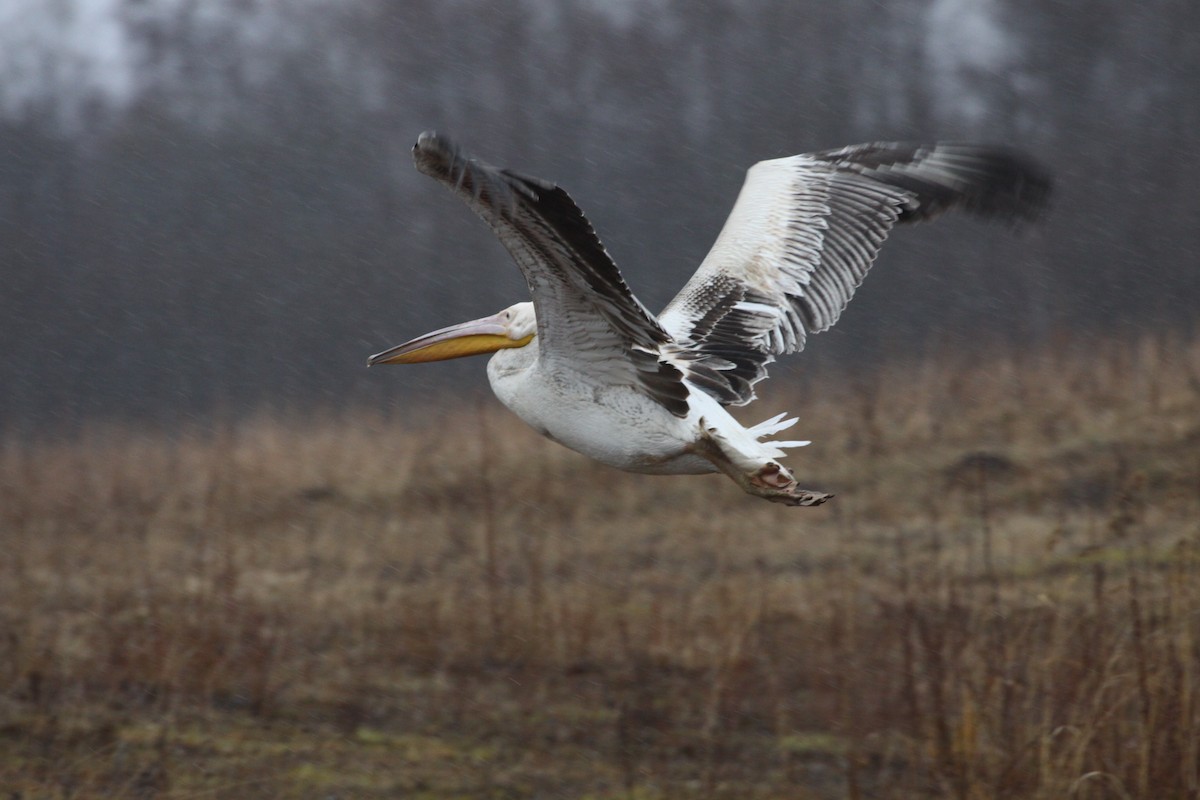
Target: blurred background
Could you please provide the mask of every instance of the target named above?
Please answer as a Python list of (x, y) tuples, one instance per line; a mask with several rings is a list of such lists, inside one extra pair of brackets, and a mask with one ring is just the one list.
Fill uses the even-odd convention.
[(501, 3), (437, 0), (0, 0), (0, 419), (11, 432), (66, 430), (94, 418), (146, 419), (166, 424), (275, 407), (308, 410), (365, 403), (392, 408), (450, 386), (482, 386), (482, 362), (366, 371), (365, 356), (432, 328), (486, 314), (527, 297), (521, 278), (489, 231), (442, 188), (413, 170), (408, 151), (420, 130), (442, 129), (485, 160), (559, 182), (572, 193), (647, 306), (662, 307), (698, 265), (729, 211), (747, 167), (757, 160), (873, 139), (972, 139), (1017, 145), (1050, 165), (1058, 181), (1054, 210), (1044, 224), (1017, 232), (958, 219), (896, 233), (843, 322), (773, 374), (802, 381), (805, 370), (846, 363), (865, 368), (896, 354), (1009, 343), (1018, 346), (1071, 332), (1078, 339), (1193, 327), (1200, 296), (1200, 91), (1200, 4), (1187, 0), (1075, 3), (1008, 0), (845, 0), (836, 4), (779, 0), (527, 0)]

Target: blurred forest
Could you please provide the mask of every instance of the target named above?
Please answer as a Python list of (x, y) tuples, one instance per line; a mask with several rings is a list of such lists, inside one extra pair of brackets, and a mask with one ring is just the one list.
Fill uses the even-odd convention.
[(925, 230), (897, 232), (841, 325), (775, 371), (776, 379), (844, 361), (865, 366), (894, 353), (1007, 341), (1020, 346), (1066, 332), (1104, 336), (1192, 326), (1200, 303), (1200, 36), (1200, 5), (1191, 0), (1077, 3), (1009, 0), (845, 0), (836, 4), (782, 0), (587, 0), (486, 3), (467, 0), (62, 0), (0, 0), (0, 418), (10, 431), (67, 430), (82, 420), (111, 416), (166, 422), (266, 406), (311, 409), (356, 403), (398, 404), (447, 385), (481, 385), (482, 363), (366, 371), (365, 356), (434, 327), (491, 312), (526, 297), (520, 276), (485, 227), (445, 191), (413, 170), (408, 151), (420, 130), (443, 129), (486, 160), (559, 182), (573, 194), (644, 302), (662, 307), (704, 256), (732, 204), (747, 167), (757, 160), (872, 139), (972, 139), (1019, 145), (1052, 167), (1058, 182), (1054, 209), (1044, 224), (1017, 232), (948, 218)]

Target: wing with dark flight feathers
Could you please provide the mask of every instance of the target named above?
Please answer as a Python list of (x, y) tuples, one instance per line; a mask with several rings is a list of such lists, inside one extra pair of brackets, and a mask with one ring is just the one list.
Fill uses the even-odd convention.
[(688, 390), (679, 367), (659, 358), (659, 348), (671, 338), (633, 294), (584, 215), (564, 190), (546, 181), (488, 165), (463, 153), (446, 137), (430, 132), (421, 134), (413, 151), (417, 169), (448, 186), (490, 226), (523, 273), (531, 293), (537, 316), (539, 356), (545, 364), (571, 369), (602, 384), (625, 383), (636, 385), (678, 417), (688, 415)]
[(697, 272), (660, 315), (659, 322), (686, 353), (688, 378), (724, 404), (743, 405), (754, 399), (754, 384), (766, 377), (766, 367), (776, 356), (802, 350), (808, 334), (821, 332), (834, 325), (865, 276), (892, 227), (898, 223), (925, 221), (954, 208), (982, 217), (1020, 221), (1036, 217), (1046, 204), (1052, 184), (1047, 172), (1022, 154), (1005, 148), (949, 143), (926, 145), (873, 143), (761, 162), (751, 168), (728, 220)]

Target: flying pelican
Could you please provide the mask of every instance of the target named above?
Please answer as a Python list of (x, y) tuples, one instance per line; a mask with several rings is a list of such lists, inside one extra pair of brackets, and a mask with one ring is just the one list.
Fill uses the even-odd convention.
[(894, 224), (927, 220), (955, 207), (982, 217), (1030, 220), (1044, 207), (1050, 190), (1049, 174), (1027, 157), (1009, 149), (969, 144), (871, 143), (760, 162), (750, 169), (730, 216), (697, 272), (657, 318), (634, 296), (582, 212), (564, 190), (552, 183), (476, 160), (437, 132), (421, 133), (413, 150), (417, 170), (445, 184), (491, 227), (522, 272), (533, 297), (490, 316), (437, 330), (369, 357), (368, 364), (412, 364), (494, 352), (487, 368), (490, 385), (500, 401), (541, 434), (595, 460), (627, 471), (656, 474), (726, 473), (748, 493), (791, 506), (820, 505), (833, 495), (799, 488), (792, 474), (779, 461), (786, 449), (810, 443), (767, 439), (797, 423), (783, 414), (746, 428), (725, 409), (754, 401), (754, 388), (776, 356), (801, 351), (809, 334), (822, 332), (837, 322)]

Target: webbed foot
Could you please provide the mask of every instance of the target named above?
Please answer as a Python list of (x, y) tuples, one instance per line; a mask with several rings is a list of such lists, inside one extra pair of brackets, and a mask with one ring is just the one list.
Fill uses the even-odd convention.
[(835, 495), (799, 488), (790, 472), (775, 462), (769, 462), (748, 477), (747, 491), (772, 501), (791, 506), (815, 506), (823, 504)]
[(716, 428), (707, 426), (702, 418), (700, 422), (701, 433), (696, 443), (694, 451), (711, 461), (717, 468), (731, 478), (748, 493), (775, 502), (791, 506), (815, 506), (823, 504), (835, 495), (799, 488), (792, 474), (777, 461), (771, 460), (762, 463), (753, 455), (741, 453), (732, 447)]

